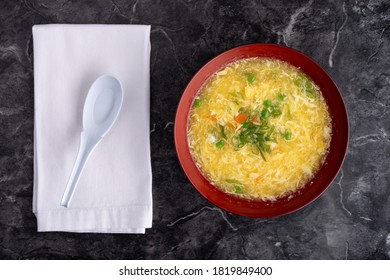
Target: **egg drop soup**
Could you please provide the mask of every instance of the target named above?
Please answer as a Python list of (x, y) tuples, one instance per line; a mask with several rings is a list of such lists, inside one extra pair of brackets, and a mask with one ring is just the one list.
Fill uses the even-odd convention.
[(331, 121), (326, 103), (318, 86), (298, 68), (280, 60), (267, 58), (250, 58), (239, 60), (230, 64), (212, 76), (201, 89), (194, 100), (187, 127), (189, 147), (197, 166), (208, 180), (214, 185), (227, 193), (250, 199), (273, 200), (293, 193), (310, 181), (325, 161), (331, 140)]

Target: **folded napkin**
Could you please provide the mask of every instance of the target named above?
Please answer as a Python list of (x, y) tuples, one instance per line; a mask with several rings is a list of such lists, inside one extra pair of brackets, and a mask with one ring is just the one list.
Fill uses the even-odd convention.
[[(152, 208), (150, 147), (149, 130), (149, 93), (150, 41), (150, 26), (134, 25), (78, 25), (52, 24), (33, 26), (35, 102), (35, 146), (33, 210), (37, 218), (39, 231), (101, 232), (110, 233), (144, 233), (146, 228), (150, 228), (152, 223)], [(84, 103), (89, 89), (94, 80), (104, 74), (110, 74), (121, 80), (124, 95), (122, 108), (117, 119), (112, 128), (94, 150), (85, 166), (69, 208), (60, 207), (60, 203), (78, 153), (82, 128), (82, 116)]]

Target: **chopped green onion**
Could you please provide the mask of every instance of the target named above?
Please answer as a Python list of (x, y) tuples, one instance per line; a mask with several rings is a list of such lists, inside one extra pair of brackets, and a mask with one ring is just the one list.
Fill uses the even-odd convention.
[(198, 98), (196, 98), (194, 102), (194, 107), (198, 107), (197, 108), (201, 107), (202, 103), (202, 100)]
[(241, 186), (241, 184), (238, 180), (234, 179), (228, 179), (224, 180), (228, 183), (233, 184), (240, 184)]
[(227, 138), (225, 131), (225, 126), (219, 124), (220, 131), (222, 138), (226, 140)]
[(261, 118), (268, 118), (269, 116), (269, 111), (267, 109), (263, 109), (261, 112)]
[(248, 74), (247, 79), (248, 82), (250, 83), (254, 83), (256, 81), (256, 77), (252, 74)]
[(242, 183), (237, 180), (233, 179), (226, 179), (225, 181), (229, 184), (230, 184), (235, 188), (235, 192), (238, 193), (242, 193), (244, 191), (244, 187)]
[(242, 126), (244, 128), (248, 128), (252, 125), (248, 122), (245, 122)]
[(272, 110), (272, 115), (275, 117), (280, 116), (282, 113), (280, 109), (278, 108), (274, 108), (273, 112)]
[(269, 134), (272, 134), (274, 132), (275, 128), (275, 127), (273, 124), (270, 128)]
[(303, 73), (299, 73), (297, 77), (295, 78), (294, 82), (297, 87), (306, 94), (307, 97), (314, 99), (317, 97), (316, 91), (311, 81), (308, 76)]
[(242, 107), (240, 109), (239, 107), (238, 113), (247, 114), (245, 115), (250, 115), (249, 112), (250, 110), (248, 108)]
[(291, 116), (291, 112), (289, 104), (286, 104), (287, 110), (288, 115)]
[(266, 161), (266, 159), (263, 153), (259, 147), (259, 150), (260, 154), (264, 161)]
[(259, 141), (258, 143), (260, 148), (262, 149), (260, 150), (266, 151), (267, 150), (267, 146), (265, 145), (264, 141)]
[(215, 145), (216, 145), (217, 148), (222, 149), (220, 148), (224, 147), (225, 143), (222, 139), (220, 140), (218, 140)]
[(264, 106), (268, 107), (272, 105), (272, 102), (270, 100), (266, 100), (263, 102)]
[[(286, 100), (287, 96), (285, 93), (280, 92), (274, 100), (268, 99), (264, 100), (262, 104), (256, 106), (254, 110), (247, 107), (243, 107), (239, 109), (239, 113), (246, 114), (248, 118), (230, 139), (234, 149), (237, 151), (248, 144), (253, 154), (260, 155), (265, 162), (266, 160), (265, 154), (271, 154), (271, 146), (269, 142), (278, 143), (278, 138), (275, 132), (275, 125), (272, 125), (273, 118), (281, 116), (284, 111), (290, 116), (291, 114), (289, 103), (281, 102)], [(281, 135), (287, 141), (292, 139), (292, 133), (287, 131)], [(301, 77), (297, 77), (300, 79), (305, 79)], [(253, 122), (248, 120), (255, 120)]]
[(243, 193), (243, 186), (241, 185), (236, 185), (234, 186), (235, 188), (235, 192), (238, 193)]
[(314, 99), (318, 96), (317, 95), (315, 91), (313, 90), (315, 89), (309, 89), (311, 90), (306, 90), (306, 94), (309, 98)]
[(252, 145), (251, 148), (252, 153), (256, 155), (259, 155), (259, 150), (256, 145)]
[(235, 135), (232, 137), (232, 144), (236, 147), (238, 147), (240, 144), (240, 140), (239, 136)]
[(280, 101), (284, 101), (286, 97), (287, 96), (283, 93), (279, 93), (278, 98)]

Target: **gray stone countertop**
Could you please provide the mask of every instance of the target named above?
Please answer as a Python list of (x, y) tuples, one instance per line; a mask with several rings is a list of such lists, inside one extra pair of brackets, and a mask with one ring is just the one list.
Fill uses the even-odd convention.
[[(385, 0), (344, 1), (285, 1), (279, 0), (247, 1), (160, 1), (134, 0), (62, 1), (36, 0), (32, 1), (1, 1), (0, 12), (0, 258), (5, 259), (263, 259), (390, 259), (390, 251), (390, 2)], [(53, 233), (37, 233), (36, 219), (32, 211), (34, 90), (33, 86), (32, 25), (48, 23), (85, 23), (148, 24), (152, 25), (151, 40), (151, 144), (154, 210), (153, 227), (144, 235)], [(320, 64), (331, 76), (341, 91), (349, 113), (350, 133), (349, 149), (343, 166), (335, 180), (323, 195), (307, 207), (290, 215), (271, 219), (251, 219), (228, 213), (212, 205), (199, 194), (188, 181), (176, 157), (173, 136), (173, 123), (178, 102), (185, 87), (197, 70), (217, 54), (239, 45), (258, 42), (285, 45), (303, 52)]]

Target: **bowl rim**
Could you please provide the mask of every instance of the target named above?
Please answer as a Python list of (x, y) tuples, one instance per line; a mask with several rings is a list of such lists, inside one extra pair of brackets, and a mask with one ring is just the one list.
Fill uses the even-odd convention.
[[(313, 202), (327, 190), (337, 176), (343, 164), (347, 153), (349, 141), (349, 121), (347, 109), (341, 93), (338, 87), (326, 71), (316, 62), (306, 55), (292, 48), (283, 46), (277, 44), (259, 43), (247, 44), (230, 49), (219, 54), (210, 60), (199, 69), (189, 82), (183, 92), (176, 110), (174, 129), (174, 139), (177, 156), (185, 174), (195, 189), (210, 202), (220, 208), (235, 214), (255, 218), (268, 218), (286, 215), (299, 210)], [(236, 196), (225, 193), (211, 183), (198, 168), (191, 154), (188, 144), (187, 134), (188, 122), (188, 118), (192, 107), (193, 101), (201, 89), (210, 78), (211, 76), (231, 63), (238, 60), (253, 57), (266, 57), (279, 59), (293, 65), (302, 71), (307, 74), (301, 67), (279, 57), (265, 55), (261, 56), (243, 55), (226, 60), (225, 57), (246, 50), (244, 49), (270, 49), (277, 50), (281, 53), (288, 53), (299, 56), (303, 61), (315, 68), (333, 90), (337, 94), (333, 98), (338, 98), (337, 103), (341, 111), (342, 118), (338, 121), (344, 129), (338, 145), (342, 151), (333, 163), (333, 172), (326, 177), (326, 183), (320, 184), (318, 189), (306, 199), (292, 207), (275, 208), (274, 205), (280, 203), (289, 203), (289, 198), (287, 197), (273, 201), (261, 201), (257, 200), (240, 198)], [(308, 183), (293, 194), (299, 196), (311, 187)], [(325, 162), (313, 177), (310, 182), (317, 178), (318, 173), (328, 164), (329, 154), (328, 154)], [(194, 84), (200, 84), (194, 94), (190, 92)], [(216, 70), (212, 71), (207, 71), (214, 63), (218, 66)], [(274, 211), (264, 211), (264, 208), (256, 208), (257, 206), (264, 207), (271, 207)], [(332, 117), (332, 130), (334, 127), (334, 121)], [(331, 146), (334, 139), (332, 135)], [(194, 167), (197, 171), (194, 175)], [(329, 108), (328, 99), (326, 102)], [(308, 75), (314, 80), (312, 75)], [(207, 77), (202, 80), (202, 76)], [(200, 78), (201, 83), (197, 82)], [(186, 113), (185, 117), (182, 113)], [(188, 104), (189, 99), (191, 104)]]

